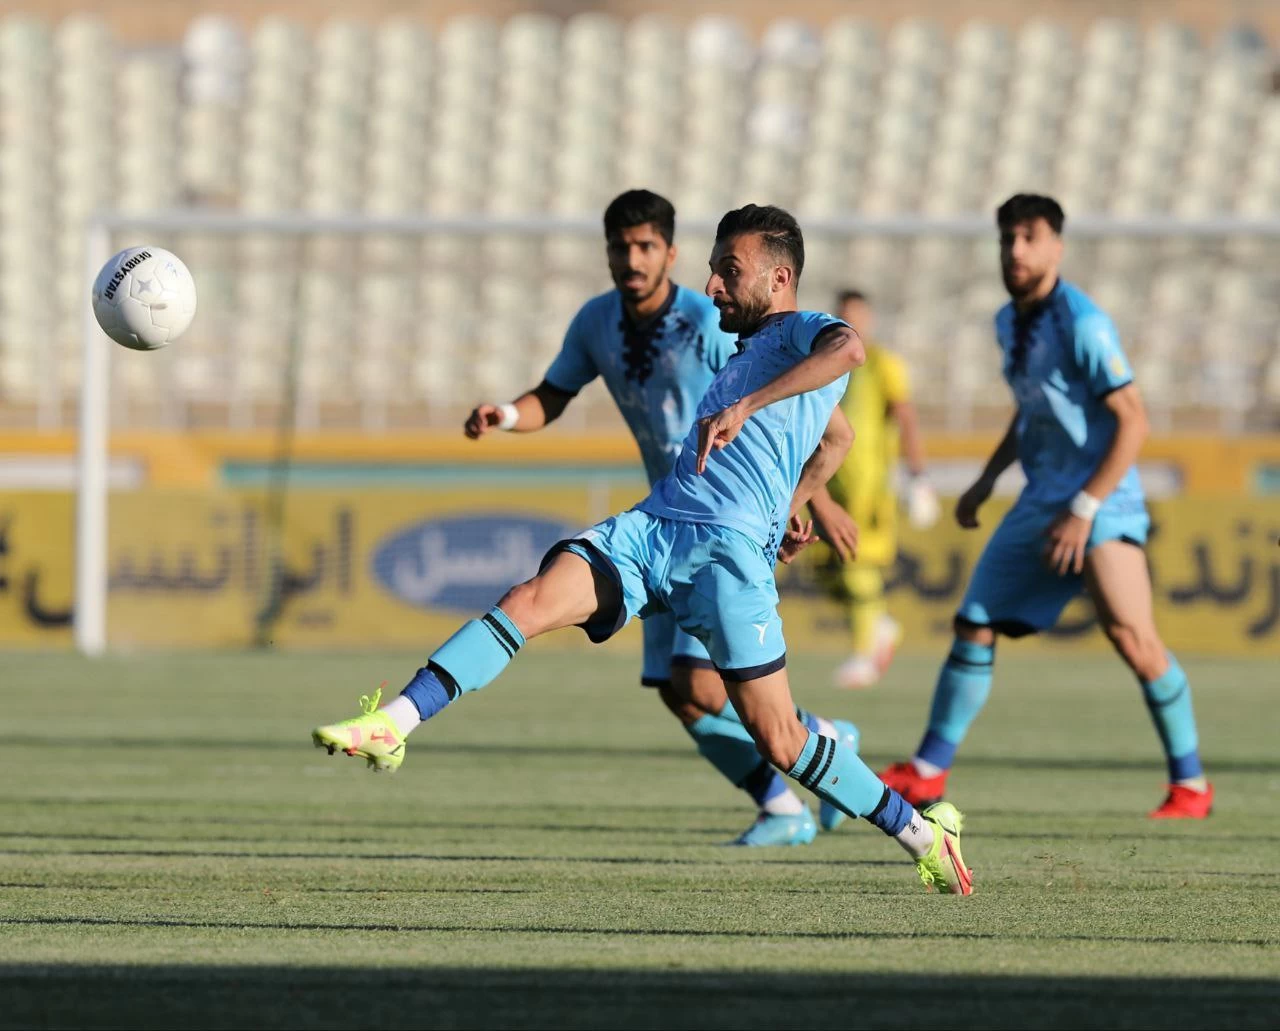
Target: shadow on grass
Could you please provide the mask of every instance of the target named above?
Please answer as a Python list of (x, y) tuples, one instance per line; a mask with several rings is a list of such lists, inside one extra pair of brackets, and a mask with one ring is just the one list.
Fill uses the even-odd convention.
[(536, 968), (500, 970), (437, 967), (397, 970), (303, 967), (253, 967), (0, 965), (0, 1027), (263, 1028), (439, 1027), (460, 1028), (766, 1028), (791, 1027), (1132, 1028), (1271, 1027), (1280, 998), (1280, 983), (1262, 980), (997, 976), (969, 975), (748, 973), (719, 970), (658, 972)]

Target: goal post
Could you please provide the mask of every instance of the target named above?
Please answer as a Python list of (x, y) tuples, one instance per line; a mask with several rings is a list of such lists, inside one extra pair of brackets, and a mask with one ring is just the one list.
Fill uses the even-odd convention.
[[(73, 633), (76, 647), (87, 656), (107, 651), (109, 485), (113, 349), (92, 315), (88, 286), (112, 252), (142, 234), (230, 240), (264, 239), (294, 245), (324, 240), (411, 240), (413, 260), (424, 262), (430, 241), (523, 240), (535, 246), (532, 266), (526, 253), (512, 260), (520, 279), (510, 311), (517, 312), (522, 298), (557, 288), (559, 300), (542, 314), (551, 351), (575, 306), (606, 283), (599, 217), (287, 215), (259, 215), (191, 210), (150, 214), (107, 213), (87, 223), (79, 394)], [(1250, 319), (1249, 298), (1271, 296), (1280, 250), (1280, 218), (1219, 217), (1189, 220), (1167, 217), (1129, 219), (1085, 216), (1069, 218), (1067, 272), (1116, 314), (1123, 338), (1145, 368), (1160, 374), (1198, 407), (1213, 409), (1216, 429), (1237, 432), (1248, 426), (1248, 404), (1213, 402), (1212, 392), (1237, 381), (1249, 386), (1254, 410), (1276, 404), (1263, 390), (1272, 375), (1280, 393), (1280, 367), (1263, 347), (1275, 344), (1275, 326)], [(963, 431), (979, 426), (974, 413), (994, 398), (1007, 410), (1004, 394), (989, 387), (999, 368), (990, 333), (990, 316), (1001, 301), (992, 218), (978, 214), (955, 217), (917, 215), (800, 218), (810, 253), (800, 288), (803, 306), (828, 308), (837, 289), (850, 284), (865, 287), (877, 303), (884, 335), (917, 364), (927, 405), (943, 428)], [(677, 278), (694, 288), (701, 286), (716, 218), (680, 218)], [(570, 239), (590, 261), (559, 271), (539, 265), (540, 246), (558, 238)], [(447, 246), (433, 260), (456, 281), (485, 275), (484, 256), (465, 269), (450, 269)], [(1169, 429), (1182, 402), (1166, 401), (1162, 385), (1151, 397), (1158, 422)], [(1206, 371), (1226, 377), (1205, 387), (1201, 403), (1176, 380)], [(202, 291), (200, 264), (188, 261), (197, 280), (197, 323), (211, 317), (212, 298)], [(294, 298), (273, 331), (298, 333), (301, 302)], [(426, 298), (394, 314), (412, 320), (432, 313)], [(460, 338), (449, 361), (468, 363), (474, 358), (468, 342)], [(1224, 340), (1222, 369), (1213, 364), (1210, 344), (1221, 333)], [(234, 324), (234, 304), (223, 300), (222, 323)], [(1179, 283), (1214, 300), (1179, 297)], [(357, 352), (355, 360), (376, 365), (380, 354)], [(1182, 345), (1194, 346), (1196, 366), (1188, 368)], [(365, 419), (364, 428), (376, 433), (380, 421)], [(502, 355), (485, 359), (501, 367)]]

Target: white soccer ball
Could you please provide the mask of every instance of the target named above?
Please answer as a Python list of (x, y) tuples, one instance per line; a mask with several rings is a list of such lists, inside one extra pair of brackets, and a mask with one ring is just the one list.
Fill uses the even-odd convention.
[(120, 251), (104, 265), (93, 285), (92, 300), (95, 316), (102, 329), (111, 339), (128, 348), (145, 351), (158, 349), (174, 341), (189, 327), (196, 311), (196, 292), (193, 278), (184, 263), (169, 251), (156, 247), (133, 247)]

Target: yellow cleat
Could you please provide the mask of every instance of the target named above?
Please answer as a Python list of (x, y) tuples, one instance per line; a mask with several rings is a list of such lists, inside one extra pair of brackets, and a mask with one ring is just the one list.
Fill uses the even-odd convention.
[(382, 692), (381, 686), (373, 696), (360, 696), (361, 715), (336, 723), (315, 728), (311, 734), (316, 747), (326, 749), (331, 756), (340, 750), (349, 756), (364, 758), (375, 772), (392, 772), (399, 768), (404, 758), (406, 742), (393, 722), (378, 706)]
[(973, 872), (966, 866), (960, 850), (959, 837), (964, 817), (950, 802), (939, 802), (921, 811), (922, 817), (931, 824), (934, 832), (934, 842), (928, 853), (917, 861), (917, 869), (922, 881), (929, 890), (947, 894), (968, 895), (973, 893)]

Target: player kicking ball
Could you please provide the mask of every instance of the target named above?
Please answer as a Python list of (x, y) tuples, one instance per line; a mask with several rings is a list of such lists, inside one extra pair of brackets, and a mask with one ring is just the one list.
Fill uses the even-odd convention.
[(997, 210), (1003, 280), (1013, 300), (996, 314), (996, 331), (1017, 409), (1010, 426), (977, 482), (959, 499), (955, 516), (962, 527), (972, 528), (999, 475), (1016, 460), (1020, 461), (1028, 483), (985, 547), (954, 622), (955, 640), (937, 681), (927, 731), (913, 759), (884, 770), (883, 780), (916, 805), (941, 798), (958, 747), (989, 695), (997, 634), (1019, 637), (1052, 627), (1067, 604), (1085, 588), (1091, 596), (1104, 631), (1139, 682), (1167, 758), (1170, 784), (1165, 802), (1150, 814), (1154, 818), (1207, 818), (1214, 793), (1202, 770), (1190, 689), (1186, 675), (1157, 633), (1145, 544), (1150, 523), (1135, 464), (1148, 429), (1144, 406), (1112, 322), (1081, 290), (1059, 279), (1064, 215), (1058, 203), (1049, 197), (1017, 194)]
[[(603, 215), (607, 262), (615, 288), (586, 302), (571, 322), (561, 349), (538, 386), (505, 405), (481, 404), (471, 413), (463, 430), (474, 440), (494, 431), (537, 432), (560, 417), (577, 393), (600, 376), (637, 442), (650, 486), (669, 473), (693, 422), (694, 410), (716, 374), (736, 351), (737, 337), (720, 329), (718, 310), (706, 295), (678, 286), (668, 277), (677, 255), (674, 239), (676, 211), (668, 200), (648, 190), (629, 190), (612, 200)], [(808, 807), (759, 753), (727, 698), (725, 687), (702, 642), (678, 627), (670, 611), (645, 620), (641, 684), (656, 689), (668, 709), (677, 717), (703, 757), (754, 801), (758, 818), (732, 843), (744, 846), (804, 845), (814, 840), (818, 828)], [(848, 552), (857, 539), (852, 521), (822, 492), (825, 508), (810, 500), (834, 545)], [(801, 710), (800, 717), (809, 728), (857, 748), (859, 735), (853, 724), (843, 720), (829, 721)], [(823, 802), (818, 816), (824, 829), (832, 829), (845, 819), (843, 812)]]
[(316, 745), (365, 758), (374, 766), (399, 766), (409, 732), (463, 695), (484, 687), (500, 674), (528, 639), (559, 628), (581, 626), (595, 643), (608, 639), (632, 617), (648, 618), (669, 611), (680, 628), (701, 642), (722, 678), (735, 709), (763, 758), (849, 816), (863, 816), (909, 851), (926, 886), (943, 893), (970, 894), (974, 883), (960, 853), (961, 814), (944, 802), (920, 812), (874, 774), (847, 744), (807, 728), (797, 717), (788, 682), (773, 561), (789, 519), (831, 474), (850, 444), (848, 422), (836, 410), (850, 371), (863, 361), (863, 348), (854, 330), (830, 315), (797, 311), (796, 290), (804, 259), (803, 237), (793, 217), (778, 208), (749, 206), (727, 213), (718, 226), (706, 291), (720, 311), (720, 328), (738, 334), (737, 351), (714, 377), (673, 468), (639, 505), (551, 548), (537, 577), (510, 589), (486, 615), (468, 623), (431, 655), (398, 698), (379, 710), (376, 697), (364, 699), (362, 715), (312, 731)]

